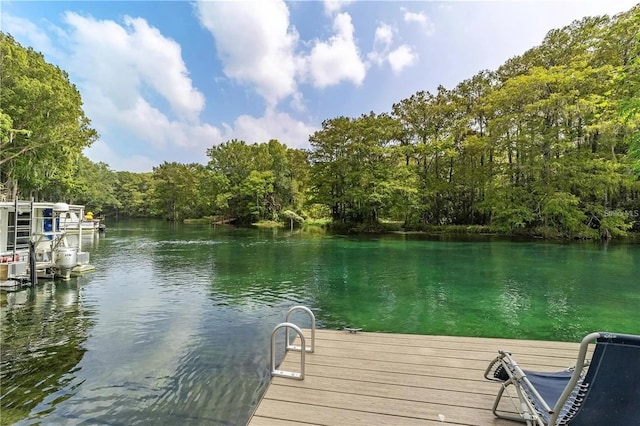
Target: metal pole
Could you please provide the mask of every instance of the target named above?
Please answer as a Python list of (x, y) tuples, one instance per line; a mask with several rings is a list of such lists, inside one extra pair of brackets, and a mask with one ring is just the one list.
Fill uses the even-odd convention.
[(82, 230), (84, 218), (84, 207), (80, 208), (79, 226), (78, 235), (78, 252), (82, 252)]
[(33, 286), (37, 285), (37, 271), (35, 243), (30, 239), (29, 244), (29, 273), (30, 281)]
[(14, 200), (14, 226), (13, 247), (13, 253), (15, 259), (16, 248), (18, 236), (18, 198), (17, 196)]

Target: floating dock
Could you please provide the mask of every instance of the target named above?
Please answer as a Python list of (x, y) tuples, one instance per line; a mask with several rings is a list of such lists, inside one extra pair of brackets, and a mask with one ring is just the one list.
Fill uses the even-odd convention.
[[(315, 352), (305, 354), (305, 379), (299, 380), (277, 377), (273, 378), (248, 424), (252, 426), (337, 425), (439, 425), (447, 423), (462, 425), (513, 425), (518, 423), (496, 419), (491, 410), (500, 385), (484, 379), (483, 374), (490, 361), (496, 357), (498, 349), (506, 349), (514, 354), (523, 368), (544, 371), (553, 371), (573, 366), (580, 344), (561, 342), (396, 334), (320, 330), (316, 330)], [(288, 351), (279, 369), (290, 371), (300, 371), (300, 353)], [(305, 337), (309, 335), (308, 330), (304, 330)]]

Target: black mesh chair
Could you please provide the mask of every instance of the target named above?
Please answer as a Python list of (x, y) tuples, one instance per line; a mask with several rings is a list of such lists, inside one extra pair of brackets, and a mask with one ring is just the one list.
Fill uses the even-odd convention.
[[(548, 426), (553, 425), (601, 425), (634, 426), (640, 425), (640, 336), (600, 332), (587, 335), (582, 341), (575, 366), (565, 371), (550, 373), (533, 372), (521, 369), (509, 352), (499, 351), (499, 356), (492, 361), (485, 372), (485, 378), (502, 383), (494, 404), (493, 412), (496, 417), (524, 422), (528, 425)], [(498, 407), (503, 396), (511, 385), (517, 393), (516, 409), (518, 416), (498, 411)], [(586, 360), (589, 347), (595, 341), (595, 347), (590, 361)]]

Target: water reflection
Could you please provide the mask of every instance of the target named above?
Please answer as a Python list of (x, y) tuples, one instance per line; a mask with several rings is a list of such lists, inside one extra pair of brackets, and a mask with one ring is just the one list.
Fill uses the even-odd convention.
[[(112, 225), (104, 237), (87, 244), (95, 271), (73, 282), (40, 285), (35, 291), (5, 294), (2, 300), (2, 421), (32, 424), (42, 421), (51, 424), (215, 424), (230, 425), (245, 424), (268, 382), (269, 335), (292, 305), (302, 304), (313, 308), (320, 327), (339, 328), (346, 326), (389, 332), (575, 340), (596, 329), (638, 333), (640, 302), (637, 278), (640, 274), (640, 247), (610, 245), (605, 252), (598, 246), (475, 241), (471, 242), (421, 240), (416, 237), (342, 238), (329, 235), (173, 225), (151, 221)], [(295, 322), (308, 327), (308, 319), (302, 314)], [(279, 336), (278, 358), (282, 358), (283, 336)]]
[(78, 378), (78, 364), (86, 352), (85, 344), (92, 324), (91, 309), (84, 305), (81, 288), (76, 280), (65, 283), (44, 282), (34, 289), (28, 289), (18, 292), (4, 293), (0, 302), (2, 330), (0, 348), (1, 357), (0, 380), (2, 384), (1, 407), (3, 424), (11, 424), (25, 417), (31, 412), (34, 417), (45, 415), (57, 404), (68, 399), (75, 393), (80, 382)]
[[(639, 333), (640, 305), (637, 278), (640, 274), (640, 246), (609, 246), (606, 251), (596, 245), (568, 245), (537, 243), (489, 242), (464, 243), (451, 241), (439, 242), (379, 238), (360, 240), (343, 239), (326, 242), (326, 248), (318, 250), (313, 270), (316, 276), (307, 278), (306, 294), (312, 293), (315, 304), (323, 309), (319, 316), (327, 327), (348, 325), (373, 330), (409, 333), (439, 334), (576, 341), (592, 330), (614, 330)], [(621, 311), (629, 316), (624, 320)]]

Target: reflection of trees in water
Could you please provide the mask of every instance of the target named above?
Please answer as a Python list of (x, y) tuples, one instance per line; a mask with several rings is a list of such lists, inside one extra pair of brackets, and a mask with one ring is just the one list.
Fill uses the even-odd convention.
[[(301, 240), (295, 232), (277, 230), (215, 229), (203, 228), (194, 226), (188, 229), (191, 234), (185, 232), (185, 239), (174, 240), (166, 239), (153, 245), (153, 254), (151, 258), (156, 274), (173, 279), (170, 283), (192, 281), (195, 274), (211, 282), (211, 297), (216, 304), (239, 306), (270, 305), (283, 299), (295, 299), (304, 292), (304, 285), (309, 279), (309, 272), (306, 268), (296, 269), (291, 265), (307, 265), (315, 263), (320, 245)], [(201, 234), (195, 230), (202, 230)]]
[(55, 405), (69, 398), (73, 392), (66, 387), (74, 378), (74, 368), (82, 358), (86, 350), (83, 344), (86, 340), (91, 322), (80, 298), (77, 281), (72, 281), (67, 283), (44, 283), (35, 288), (13, 293), (3, 294), (1, 299), (0, 378), (2, 385), (0, 397), (1, 424), (11, 424), (27, 417), (39, 404), (46, 403), (38, 414), (44, 414), (52, 410)]

